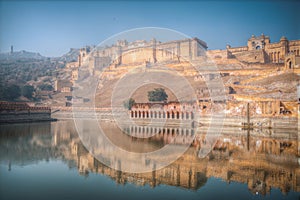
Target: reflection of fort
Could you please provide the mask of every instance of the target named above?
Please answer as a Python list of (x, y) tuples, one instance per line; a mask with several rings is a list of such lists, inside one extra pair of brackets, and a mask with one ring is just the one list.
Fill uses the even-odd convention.
[(132, 182), (139, 185), (149, 184), (153, 187), (160, 184), (164, 184), (183, 187), (193, 189), (197, 189), (203, 185), (209, 177), (218, 177), (229, 182), (234, 181), (243, 183), (247, 183), (250, 190), (264, 194), (269, 193), (272, 186), (280, 189), (285, 193), (291, 190), (300, 191), (300, 172), (297, 161), (297, 142), (295, 137), (286, 139), (279, 136), (277, 138), (256, 136), (247, 138), (247, 134), (243, 133), (239, 136), (229, 135), (223, 135), (217, 142), (211, 154), (206, 159), (197, 159), (197, 149), (200, 146), (191, 147), (184, 156), (166, 168), (149, 173), (137, 174), (124, 173), (107, 167), (95, 159), (86, 151), (81, 151), (84, 149), (81, 143), (73, 143), (72, 149), (80, 149), (80, 152), (73, 151), (78, 157), (78, 168), (83, 173), (93, 172), (105, 174), (116, 180), (116, 182), (124, 184), (127, 182)]
[[(197, 189), (204, 185), (210, 177), (216, 177), (221, 178), (229, 183), (233, 181), (241, 183), (246, 183), (250, 191), (265, 194), (270, 192), (271, 188), (279, 188), (284, 193), (291, 191), (300, 191), (300, 170), (298, 162), (298, 144), (296, 131), (282, 132), (279, 130), (252, 130), (249, 135), (247, 131), (243, 131), (236, 128), (226, 129), (218, 139), (211, 153), (205, 159), (198, 159), (197, 154), (205, 137), (206, 129), (204, 128), (192, 134), (192, 129), (187, 129), (183, 131), (183, 136), (187, 138), (194, 137), (194, 143), (182, 157), (170, 165), (162, 169), (153, 172), (137, 174), (126, 173), (112, 169), (104, 165), (97, 160), (85, 149), (77, 135), (72, 123), (62, 121), (51, 124), (51, 134), (49, 125), (43, 126), (35, 124), (23, 125), (23, 130), (9, 128), (9, 126), (1, 127), (1, 137), (0, 142), (1, 162), (3, 162), (9, 157), (12, 165), (16, 164), (25, 163), (26, 158), (35, 160), (56, 158), (65, 160), (69, 166), (77, 166), (80, 173), (86, 176), (91, 172), (105, 174), (113, 179), (118, 183), (123, 184), (130, 182), (140, 185), (148, 184), (154, 187), (157, 185), (164, 184), (192, 189)], [(126, 133), (135, 134), (137, 137), (147, 133), (155, 132), (154, 128), (143, 129), (139, 127), (129, 127)], [(172, 137), (181, 136), (179, 129), (162, 129), (157, 128), (156, 131), (161, 133), (161, 138), (167, 136)]]

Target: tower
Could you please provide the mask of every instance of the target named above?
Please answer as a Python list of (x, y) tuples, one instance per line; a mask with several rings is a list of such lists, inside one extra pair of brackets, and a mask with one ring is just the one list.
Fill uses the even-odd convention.
[(10, 53), (13, 54), (13, 45), (11, 45), (11, 49)]
[(269, 36), (265, 36), (262, 32), (261, 36), (256, 36), (252, 35), (252, 37), (248, 39), (248, 50), (258, 50), (265, 49), (265, 46), (270, 44), (270, 40)]

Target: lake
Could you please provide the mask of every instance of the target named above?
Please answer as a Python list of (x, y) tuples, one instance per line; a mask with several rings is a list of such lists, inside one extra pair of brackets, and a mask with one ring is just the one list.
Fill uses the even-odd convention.
[[(199, 157), (202, 141), (205, 137), (207, 129), (203, 128), (187, 130), (182, 134), (180, 130), (158, 127), (145, 129), (138, 127), (119, 128), (114, 124), (106, 121), (103, 127), (106, 131), (108, 139), (126, 151), (135, 152), (154, 152), (168, 145), (179, 148), (191, 142), (184, 154), (173, 162), (161, 168), (152, 171), (140, 173), (133, 173), (109, 167), (94, 156), (95, 149), (89, 152), (78, 135), (72, 120), (38, 123), (0, 125), (0, 199), (146, 199), (300, 199), (300, 189), (299, 144), (297, 130), (277, 129), (273, 130), (265, 129), (243, 130), (239, 128), (225, 127), (215, 142), (211, 151), (205, 157)], [(159, 130), (159, 134), (149, 138), (135, 138), (135, 134), (152, 134), (154, 130)], [(121, 159), (117, 163), (121, 169), (125, 165)], [(115, 151), (111, 151), (109, 156), (119, 156), (114, 155)], [(145, 166), (153, 161), (145, 160)], [(104, 152), (104, 147), (98, 151)]]

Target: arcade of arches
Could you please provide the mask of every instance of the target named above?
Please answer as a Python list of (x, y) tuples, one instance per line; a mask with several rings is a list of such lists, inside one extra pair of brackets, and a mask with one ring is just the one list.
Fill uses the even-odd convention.
[(176, 119), (193, 120), (195, 117), (195, 112), (197, 107), (197, 103), (186, 103), (174, 102), (170, 102), (168, 103), (137, 103), (131, 108), (130, 113), (130, 117), (133, 118), (143, 119), (147, 118), (154, 119)]

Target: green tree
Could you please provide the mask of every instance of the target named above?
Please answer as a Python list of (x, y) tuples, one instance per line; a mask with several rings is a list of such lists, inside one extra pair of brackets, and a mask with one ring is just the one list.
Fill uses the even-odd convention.
[(164, 89), (162, 88), (155, 88), (154, 90), (150, 91), (148, 91), (148, 100), (151, 101), (167, 101), (168, 97), (168, 96)]
[(5, 88), (4, 89), (3, 94), (3, 98), (6, 100), (13, 101), (17, 99), (17, 98), (21, 96), (21, 90), (19, 86), (18, 85), (14, 85), (14, 84), (9, 86)]
[(131, 110), (132, 106), (135, 104), (135, 100), (132, 98), (129, 99), (123, 102), (124, 107), (128, 109), (129, 110)]
[(4, 88), (2, 83), (0, 83), (0, 100), (4, 100), (4, 96), (5, 88)]
[(27, 98), (31, 99), (34, 91), (34, 87), (30, 85), (26, 85), (22, 87), (22, 95)]
[(38, 86), (41, 90), (48, 91), (52, 91), (53, 89), (52, 85), (48, 84), (43, 84)]

